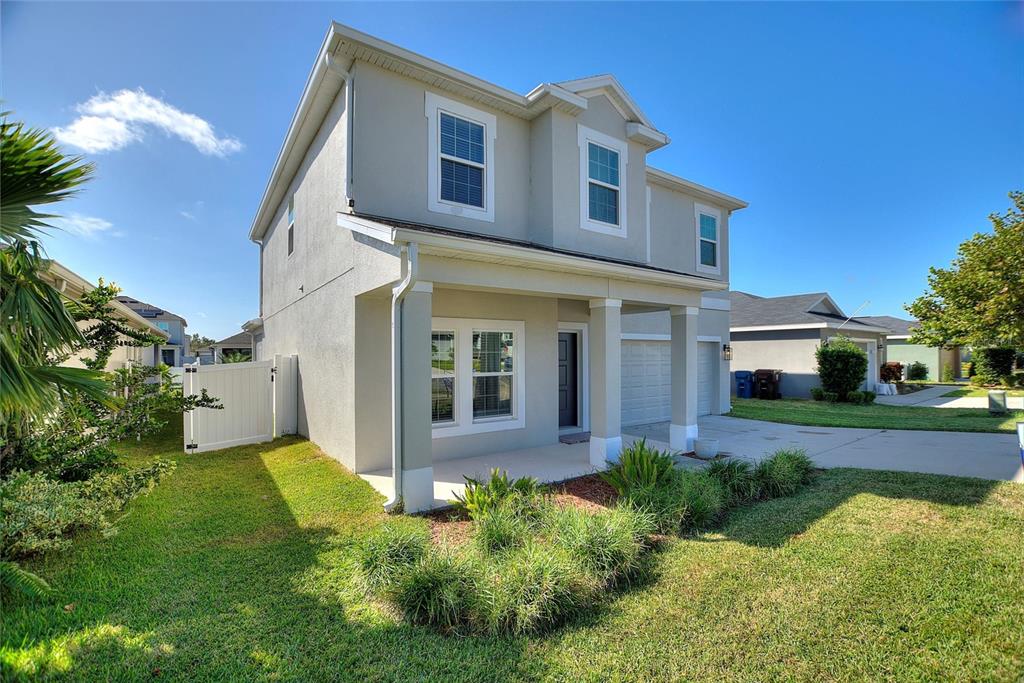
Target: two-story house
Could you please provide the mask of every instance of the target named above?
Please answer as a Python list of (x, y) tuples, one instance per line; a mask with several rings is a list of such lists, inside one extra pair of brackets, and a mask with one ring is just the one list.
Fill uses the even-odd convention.
[(619, 455), (625, 422), (669, 421), (672, 448), (689, 451), (697, 434), (697, 416), (728, 411), (728, 229), (731, 212), (746, 207), (743, 201), (646, 165), (647, 154), (670, 142), (611, 75), (540, 85), (524, 96), (337, 23), (329, 27), (249, 233), (260, 249), (260, 317), (253, 326), (257, 358), (298, 354), (299, 430), (357, 473), (389, 471), (393, 503), (402, 498), (408, 511), (434, 505), (434, 467), (459, 459), (499, 453), (544, 459), (568, 432), (589, 433), (588, 466), (601, 467)]
[(167, 340), (162, 344), (152, 348), (152, 360), (147, 359), (146, 365), (164, 364), (173, 367), (179, 367), (190, 358), (189, 337), (185, 332), (187, 321), (182, 317), (164, 309), (128, 296), (118, 296), (117, 301), (121, 302), (167, 334)]

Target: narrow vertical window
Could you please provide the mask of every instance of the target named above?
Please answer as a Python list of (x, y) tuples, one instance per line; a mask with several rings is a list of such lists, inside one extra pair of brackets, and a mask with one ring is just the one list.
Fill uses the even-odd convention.
[(720, 273), (720, 243), (719, 212), (709, 207), (697, 205), (695, 209), (697, 260), (697, 269), (703, 272)]
[(295, 220), (294, 197), (293, 195), (289, 200), (288, 205), (287, 220), (288, 218), (287, 241), (287, 252), (289, 256), (294, 252), (294, 236)]
[(455, 418), (456, 373), (455, 368), (455, 331), (433, 331), (431, 345), (431, 372), (432, 392), (431, 403), (433, 424), (453, 422)]
[(500, 331), (474, 331), (472, 347), (473, 401), (473, 419), (507, 417), (513, 415), (513, 378), (514, 336), (512, 332)]
[(589, 141), (588, 146), (588, 194), (590, 219), (613, 225), (619, 225), (619, 210), (618, 206), (619, 190), (619, 153)]

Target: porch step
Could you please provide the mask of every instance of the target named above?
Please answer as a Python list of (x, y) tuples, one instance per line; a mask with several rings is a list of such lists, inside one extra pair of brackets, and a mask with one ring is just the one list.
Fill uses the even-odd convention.
[(559, 442), (566, 444), (576, 444), (590, 441), (590, 431), (585, 432), (578, 432), (559, 436)]

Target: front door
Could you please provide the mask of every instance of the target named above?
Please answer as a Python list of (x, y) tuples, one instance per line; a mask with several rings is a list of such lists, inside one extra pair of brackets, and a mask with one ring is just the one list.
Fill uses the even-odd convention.
[(577, 333), (560, 332), (558, 336), (558, 387), (559, 427), (578, 426), (577, 382), (578, 384), (577, 341)]

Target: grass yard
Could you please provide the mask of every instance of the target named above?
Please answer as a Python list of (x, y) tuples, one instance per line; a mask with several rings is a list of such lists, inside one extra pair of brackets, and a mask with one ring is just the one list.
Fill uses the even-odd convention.
[(895, 406), (879, 404), (866, 405), (837, 404), (815, 401), (794, 399), (766, 400), (733, 398), (730, 416), (734, 417), (809, 426), (976, 432), (1014, 432), (1016, 422), (1024, 419), (1024, 411), (1011, 411), (1007, 416), (997, 417), (989, 415), (986, 409), (931, 408), (927, 407)]
[[(987, 398), (989, 389), (983, 388), (966, 388), (964, 389), (957, 389), (946, 393), (941, 396), (945, 397), (978, 397)], [(1024, 397), (1024, 389), (1006, 389), (1007, 397)]]
[(0, 641), (3, 681), (25, 678), (92, 680), (465, 680), (776, 680), (1018, 680), (1024, 668), (1024, 485), (947, 477), (836, 469), (819, 476), (798, 495), (739, 509), (719, 531), (665, 542), (649, 577), (615, 596), (596, 612), (541, 638), (448, 637), (400, 622), (356, 587), (351, 549), (384, 518), (377, 493), (307, 442), (295, 438), (194, 456), (180, 453), (180, 437), (172, 428), (160, 439), (130, 449), (132, 460), (168, 454), (180, 465), (153, 493), (131, 503), (115, 537), (82, 539), (71, 552), (28, 564), (58, 587), (59, 597), (39, 605), (5, 600)]

